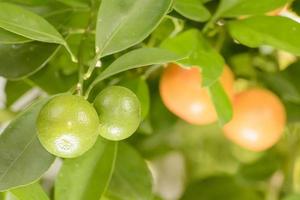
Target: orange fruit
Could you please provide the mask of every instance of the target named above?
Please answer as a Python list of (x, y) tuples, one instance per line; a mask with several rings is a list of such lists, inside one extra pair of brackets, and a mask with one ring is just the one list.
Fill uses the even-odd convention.
[[(173, 113), (182, 119), (189, 123), (199, 125), (208, 124), (217, 121), (217, 115), (213, 104), (211, 99), (209, 95), (208, 89), (201, 86), (202, 82), (202, 78), (201, 73), (198, 67), (187, 68), (183, 68), (178, 65), (174, 64), (169, 64), (165, 69), (162, 75), (160, 82), (160, 93), (162, 100), (167, 108)], [(225, 66), (223, 72), (221, 76), (220, 81), (224, 88), (228, 96), (231, 98), (233, 94), (233, 86), (234, 78), (232, 73), (229, 67)]]
[(280, 138), (284, 130), (285, 125), (286, 121), (286, 115), (284, 107), (278, 97), (268, 90), (255, 88), (253, 89), (247, 90), (240, 93), (234, 98), (233, 103), (233, 117), (231, 121), (224, 126), (224, 130), (225, 136), (235, 143), (249, 150), (256, 151), (262, 151), (267, 149), (274, 145)]

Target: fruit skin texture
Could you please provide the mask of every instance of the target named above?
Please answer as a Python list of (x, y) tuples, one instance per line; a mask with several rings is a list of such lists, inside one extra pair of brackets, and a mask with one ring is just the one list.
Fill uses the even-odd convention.
[[(217, 115), (212, 101), (209, 95), (208, 89), (201, 86), (202, 80), (201, 73), (197, 67), (189, 68), (190, 69), (183, 68), (175, 64), (169, 64), (164, 71), (161, 78), (160, 83), (160, 94), (163, 101), (166, 107), (173, 113), (190, 124), (201, 125), (212, 123), (217, 120)], [(233, 94), (233, 89), (234, 77), (229, 67), (225, 66), (222, 74), (220, 78), (220, 81), (230, 99), (232, 98)]]
[(96, 141), (98, 136), (97, 129), (99, 125), (99, 121), (97, 113), (93, 106), (81, 96), (67, 95), (60, 95), (62, 96), (57, 96), (50, 100), (41, 110), (38, 117), (37, 122), (38, 137), (43, 146), (51, 153), (57, 156), (65, 158), (70, 158), (79, 156), (84, 153), (92, 147)]
[(256, 151), (262, 151), (267, 149), (274, 145), (280, 138), (283, 133), (286, 121), (286, 115), (284, 107), (279, 98), (269, 91), (264, 89), (255, 88), (239, 93), (235, 98), (233, 104), (233, 117), (231, 121), (224, 126), (224, 130), (225, 136), (235, 143), (249, 150)]
[(137, 129), (140, 123), (141, 119), (141, 106), (139, 101), (136, 95), (130, 90), (124, 87), (118, 86), (110, 86), (101, 91), (96, 97), (94, 102), (94, 106), (99, 116), (100, 121), (99, 132), (101, 136), (107, 139), (116, 141), (124, 139), (130, 137)]

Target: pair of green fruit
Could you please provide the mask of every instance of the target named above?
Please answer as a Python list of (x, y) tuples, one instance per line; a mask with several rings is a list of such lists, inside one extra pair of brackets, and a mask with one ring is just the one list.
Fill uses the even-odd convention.
[(41, 110), (37, 120), (37, 128), (39, 140), (48, 151), (56, 156), (68, 158), (79, 156), (91, 148), (96, 141), (99, 134), (106, 139), (117, 141), (127, 138), (133, 134), (139, 126), (141, 119), (141, 108), (140, 103), (136, 95), (128, 89), (120, 86), (111, 86), (106, 88), (96, 97), (93, 106), (81, 96), (69, 95), (62, 95), (52, 98)]

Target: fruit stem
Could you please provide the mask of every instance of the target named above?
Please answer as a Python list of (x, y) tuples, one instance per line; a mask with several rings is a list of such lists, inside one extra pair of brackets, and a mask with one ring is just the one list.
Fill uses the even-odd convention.
[[(84, 51), (83, 47), (84, 47), (85, 40), (87, 39), (89, 34), (92, 29), (94, 16), (95, 16), (95, 11), (92, 11), (89, 17), (89, 21), (87, 26), (84, 31), (84, 33), (81, 39), (79, 47), (78, 56), (78, 64), (79, 68), (78, 73), (78, 82), (76, 87), (78, 96), (83, 94), (84, 80), (88, 79), (87, 78), (87, 76), (90, 77), (95, 66), (93, 67), (90, 66), (87, 73), (85, 73), (84, 66), (85, 66), (82, 59), (82, 55)], [(93, 5), (96, 3), (93, 0), (92, 3), (91, 7), (97, 7)], [(91, 64), (93, 64), (92, 62)], [(90, 74), (87, 74), (88, 73)]]

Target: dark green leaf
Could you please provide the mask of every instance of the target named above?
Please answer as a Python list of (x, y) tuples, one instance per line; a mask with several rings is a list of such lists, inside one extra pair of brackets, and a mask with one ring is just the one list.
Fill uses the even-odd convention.
[(201, 0), (175, 0), (174, 7), (175, 10), (179, 13), (187, 18), (195, 21), (202, 22), (207, 21), (210, 17), (210, 13), (208, 9), (202, 4)]
[(30, 39), (24, 37), (10, 32), (4, 29), (0, 28), (0, 44), (10, 44), (25, 43), (31, 41)]
[(6, 107), (9, 107), (17, 100), (26, 92), (31, 88), (33, 87), (23, 80), (19, 80), (21, 81), (7, 81), (5, 86), (6, 102)]
[(128, 70), (144, 66), (158, 64), (162, 64), (176, 61), (182, 58), (182, 56), (179, 56), (167, 50), (156, 48), (140, 48), (127, 53), (123, 55), (116, 60), (101, 73), (100, 74), (94, 81), (90, 86), (91, 90), (96, 84), (105, 79), (109, 77)]
[(277, 94), (279, 95), (283, 102), (284, 103), (287, 114), (288, 120), (290, 122), (296, 122), (300, 121), (300, 115), (299, 117), (300, 107), (300, 83), (299, 79), (300, 67), (300, 62), (296, 62), (291, 65), (285, 69), (285, 70), (274, 73), (264, 73), (262, 72), (258, 73), (260, 81)]
[(92, 149), (82, 156), (74, 159), (69, 159), (65, 161), (59, 173), (55, 186), (55, 200), (80, 200), (84, 199), (93, 200), (99, 200), (107, 187), (111, 178), (111, 175), (113, 172), (117, 154), (118, 144), (114, 142), (109, 142), (99, 138), (97, 142)]
[(300, 62), (296, 62), (284, 70), (276, 73), (260, 73), (260, 79), (269, 87), (274, 91), (281, 96), (281, 98), (287, 101), (288, 101), (300, 104), (300, 82), (299, 78), (300, 70)]
[(286, 101), (284, 103), (287, 114), (288, 121), (292, 123), (293, 122), (300, 122), (300, 114), (299, 116), (300, 110), (300, 104), (293, 103)]
[(31, 39), (51, 43), (56, 43), (65, 45), (65, 41), (59, 33), (54, 27), (41, 17), (33, 13), (15, 5), (7, 3), (0, 3), (0, 27), (1, 27), (7, 30)]
[(37, 183), (35, 183), (22, 187), (20, 187), (15, 189), (9, 190), (9, 194), (10, 193), (14, 196), (19, 200), (49, 200), (48, 196), (47, 195), (41, 186)]
[(274, 154), (270, 153), (263, 156), (263, 157), (258, 160), (254, 161), (254, 162), (242, 165), (239, 167), (238, 174), (246, 181), (261, 181), (266, 180), (272, 176), (275, 171), (279, 169), (280, 165), (280, 160), (278, 156)]
[(36, 14), (13, 4), (6, 3), (0, 2), (0, 27), (4, 29), (22, 36), (30, 39), (39, 41), (43, 42), (60, 44), (65, 46), (67, 50), (71, 53), (68, 45), (64, 39), (58, 31), (47, 21), (43, 18)]
[(263, 14), (269, 11), (271, 11), (277, 8), (282, 7), (286, 4), (292, 0), (275, 0), (277, 1), (271, 0), (250, 0), (252, 1), (246, 0), (222, 0), (215, 15), (227, 17), (233, 17), (245, 15), (254, 15)]
[(300, 38), (298, 37), (300, 34), (300, 24), (293, 20), (285, 17), (277, 16), (272, 17), (268, 16), (257, 16), (249, 18), (242, 20), (232, 21), (229, 25), (229, 30), (233, 38), (245, 45), (251, 47), (257, 47), (261, 45), (270, 45), (276, 48), (281, 49), (287, 51), (296, 55), (300, 55)]
[(244, 187), (240, 185), (235, 181), (233, 177), (227, 176), (215, 176), (217, 177), (212, 177), (202, 180), (200, 180), (189, 185), (185, 193), (182, 198), (182, 200), (193, 200), (198, 199), (209, 200), (224, 199), (225, 196), (227, 200), (262, 200), (263, 198), (258, 196), (256, 192), (253, 191), (249, 188)]
[(96, 35), (96, 49), (97, 53), (102, 57), (125, 49), (138, 43), (145, 39), (155, 28), (159, 23), (168, 11), (173, 0), (165, 0), (161, 1), (153, 0), (102, 0), (98, 15)]
[(104, 195), (103, 194), (104, 199), (115, 200), (130, 200), (134, 199), (145, 200), (151, 200), (153, 196), (152, 195), (152, 179), (151, 174), (145, 162), (141, 156), (132, 148), (130, 146), (123, 143), (120, 143), (119, 145), (117, 158), (113, 175), (112, 176), (111, 181)]
[(210, 95), (213, 101), (218, 117), (220, 124), (223, 125), (230, 121), (232, 117), (233, 114), (232, 107), (231, 103), (222, 86), (219, 82), (215, 82), (214, 84), (209, 87), (209, 89)]
[(191, 29), (173, 38), (167, 39), (164, 43), (163, 41), (162, 47), (172, 51), (186, 58), (182, 60), (178, 61), (179, 64), (187, 66), (197, 66), (201, 68), (203, 75), (203, 85), (208, 86), (212, 84), (219, 78), (223, 71), (224, 61), (221, 55), (216, 52), (208, 43), (199, 31), (195, 29)]
[(29, 42), (31, 43), (20, 44), (4, 45), (0, 45), (0, 75), (6, 78), (11, 79), (18, 79), (23, 78), (30, 75), (34, 73), (46, 65), (55, 53), (55, 51), (59, 46), (55, 44), (36, 42)]
[(43, 173), (48, 169), (54, 160), (54, 156), (49, 153), (43, 148), (38, 139), (36, 133), (36, 125), (35, 125), (37, 116), (41, 108), (49, 99), (44, 99), (31, 106), (22, 113), (13, 121), (9, 125), (0, 136), (0, 191), (28, 184), (40, 178)]

